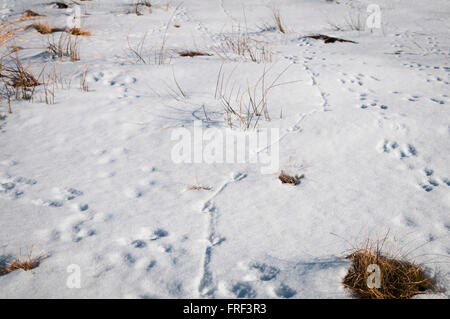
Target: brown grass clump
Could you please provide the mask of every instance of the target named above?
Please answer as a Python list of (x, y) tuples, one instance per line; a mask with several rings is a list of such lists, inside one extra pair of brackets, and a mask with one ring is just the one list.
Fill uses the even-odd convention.
[(34, 25), (33, 24), (33, 28), (37, 31), (42, 34), (51, 34), (53, 31), (49, 24), (47, 23), (39, 23)]
[(64, 31), (64, 29), (58, 28), (54, 28), (50, 27), (49, 23), (47, 22), (43, 23), (32, 24), (26, 28), (33, 28), (37, 31), (42, 34), (51, 34), (51, 33)]
[(42, 23), (38, 22), (40, 23), (33, 24), (28, 26), (27, 29), (32, 28), (44, 35), (53, 33), (66, 31), (72, 35), (81, 36), (90, 36), (91, 34), (89, 31), (80, 29), (81, 28), (73, 28), (69, 30), (62, 28), (52, 28), (49, 24), (48, 22)]
[(29, 72), (29, 67), (25, 67), (20, 60), (18, 55), (15, 60), (13, 65), (9, 66), (5, 65), (2, 65), (0, 76), (4, 81), (8, 85), (17, 89), (24, 88), (28, 88), (40, 85), (39, 81), (35, 77), (34, 75)]
[(17, 54), (16, 59), (7, 64), (0, 65), (0, 78), (2, 81), (3, 86), (2, 89), (2, 93), (6, 97), (8, 105), (8, 112), (12, 113), (11, 103), (13, 99), (20, 100), (20, 99), (29, 100), (33, 98), (35, 91), (36, 86), (40, 85), (40, 83), (37, 79), (29, 70), (30, 66), (25, 67), (22, 63)]
[(89, 36), (92, 34), (89, 31), (80, 29), (81, 28), (72, 28), (69, 33), (73, 35), (80, 36)]
[(22, 48), (22, 47), (15, 45), (12, 46), (8, 48), (12, 51), (11, 52), (15, 53), (23, 49)]
[[(350, 288), (354, 296), (366, 299), (407, 299), (419, 294), (424, 294), (429, 290), (433, 290), (436, 288), (431, 278), (426, 273), (424, 269), (421, 265), (417, 265), (411, 262), (399, 259), (394, 256), (383, 255), (380, 250), (377, 244), (366, 243), (364, 247), (356, 250), (345, 258), (352, 260), (352, 266), (343, 280), (344, 287)], [(368, 270), (369, 265), (377, 265), (380, 270), (380, 288), (369, 288), (368, 283), (368, 279), (371, 274)]]
[(48, 256), (42, 254), (33, 257), (33, 247), (26, 256), (21, 256), (17, 259), (15, 259), (10, 262), (6, 262), (2, 265), (0, 265), (0, 275), (4, 275), (12, 272), (16, 270), (21, 269), (25, 271), (29, 271), (39, 266), (40, 262)]
[(282, 170), (278, 178), (283, 184), (286, 183), (296, 185), (300, 184), (302, 179), (305, 177), (304, 174), (292, 176), (287, 174), (283, 171)]
[(23, 18), (31, 18), (44, 16), (33, 11), (28, 9), (28, 11), (27, 9), (22, 17)]
[(179, 51), (179, 55), (183, 57), (187, 57), (204, 56), (211, 56), (211, 54), (205, 52), (197, 51), (188, 50), (180, 52)]

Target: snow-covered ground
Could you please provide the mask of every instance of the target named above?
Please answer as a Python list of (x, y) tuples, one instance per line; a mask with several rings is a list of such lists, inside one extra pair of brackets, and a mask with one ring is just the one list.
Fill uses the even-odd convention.
[[(55, 104), (46, 104), (41, 87), (37, 89), (34, 101), (14, 101), (10, 115), (4, 99), (0, 109), (0, 198), (0, 261), (27, 252), (32, 246), (48, 255), (33, 272), (17, 271), (0, 277), (0, 298), (22, 297), (65, 298), (236, 298), (350, 298), (341, 281), (350, 265), (344, 253), (368, 238), (380, 238), (389, 231), (388, 250), (401, 251), (408, 259), (423, 263), (432, 274), (436, 273), (445, 298), (450, 288), (450, 95), (450, 2), (446, 0), (342, 0), (338, 3), (321, 0), (189, 0), (179, 4), (153, 1), (154, 6), (141, 15), (127, 14), (132, 0), (95, 0), (82, 2), (82, 27), (93, 33), (80, 41), (81, 58), (78, 62), (59, 61), (46, 52), (49, 37), (30, 29), (18, 34), (14, 43), (24, 49), (18, 52), (37, 74), (47, 62), (46, 73), (55, 67), (66, 85), (55, 90)], [(279, 138), (273, 141), (279, 152), (277, 171), (265, 175), (257, 163), (175, 163), (173, 159), (173, 131), (182, 128), (194, 132), (194, 121), (202, 121), (202, 128), (213, 127), (224, 133), (228, 126), (221, 103), (214, 97), (220, 72), (236, 89), (246, 90), (268, 68), (268, 79), (281, 74), (280, 85), (269, 92), (268, 110), (272, 121), (260, 120), (258, 127), (279, 129)], [(224, 64), (214, 48), (239, 27), (257, 40), (266, 41), (272, 52), (272, 62), (258, 63), (232, 55)], [(11, 19), (20, 17), (27, 8), (44, 15), (51, 25), (63, 28), (70, 13), (43, 0), (14, 1), (0, 0), (0, 14)], [(381, 28), (359, 31), (349, 29), (359, 14), (364, 28), (369, 4), (377, 4), (381, 9)], [(280, 170), (305, 176), (300, 185), (281, 184), (277, 177)], [(338, 36), (358, 43), (328, 43), (304, 37), (316, 33)], [(277, 4), (288, 32), (280, 33), (274, 26), (270, 5)], [(179, 57), (177, 52), (188, 49), (210, 52), (211, 56)], [(167, 56), (163, 64), (154, 63), (164, 37)], [(128, 46), (139, 47), (148, 64), (136, 60)], [(82, 92), (78, 85), (86, 69), (88, 92)], [(81, 288), (74, 288), (69, 282), (79, 273)], [(188, 190), (198, 183), (213, 189)], [(232, 130), (241, 131), (237, 122)]]

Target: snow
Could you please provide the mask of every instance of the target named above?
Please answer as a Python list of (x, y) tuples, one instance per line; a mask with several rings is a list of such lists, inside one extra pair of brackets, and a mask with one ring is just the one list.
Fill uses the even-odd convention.
[[(177, 4), (173, 1), (167, 11), (163, 2), (141, 16), (126, 13), (132, 1), (91, 1), (82, 3), (82, 26), (93, 34), (81, 40), (81, 61), (60, 63), (45, 52), (48, 37), (31, 30), (20, 33), (16, 42), (25, 49), (19, 52), (37, 73), (46, 62), (49, 71), (55, 63), (59, 74), (73, 84), (55, 90), (55, 104), (45, 104), (41, 87), (33, 103), (22, 101), (12, 103), (13, 114), (8, 114), (5, 101), (0, 106), (0, 168), (0, 260), (35, 247), (48, 255), (33, 272), (17, 271), (0, 277), (0, 298), (350, 298), (341, 282), (351, 264), (344, 258), (348, 250), (370, 238), (381, 238), (389, 231), (388, 250), (400, 251), (409, 259), (424, 264), (432, 274), (436, 273), (443, 291), (440, 297), (448, 297), (449, 282), (450, 182), (450, 113), (449, 108), (450, 4), (447, 0), (421, 1), (404, 0), (350, 1), (290, 0), (276, 1), (289, 32), (261, 31), (260, 27), (271, 21), (270, 1), (206, 0), (184, 1), (177, 9), (168, 32), (166, 42), (169, 57), (162, 66), (154, 63), (169, 20)], [(276, 87), (270, 92), (268, 109), (272, 121), (261, 119), (259, 128), (279, 128), (279, 170), (306, 175), (299, 186), (280, 184), (277, 173), (263, 174), (258, 163), (174, 163), (170, 155), (176, 142), (171, 139), (173, 130), (183, 127), (193, 133), (195, 120), (224, 132), (227, 128), (222, 105), (213, 97), (221, 64), (225, 77), (238, 86), (256, 82), (266, 67), (273, 65), (268, 76), (273, 79), (289, 65), (280, 82), (294, 82)], [(240, 58), (224, 63), (211, 49), (244, 22), (254, 38), (268, 41), (273, 52), (272, 63), (256, 63)], [(0, 15), (17, 19), (27, 8), (45, 15), (52, 26), (63, 26), (69, 13), (51, 6), (49, 1), (1, 1)], [(346, 18), (361, 13), (365, 25), (366, 7), (373, 2), (381, 6), (382, 29), (351, 31), (345, 25)], [(143, 51), (150, 64), (136, 63), (128, 47), (128, 40), (135, 48), (146, 33)], [(328, 44), (304, 36), (317, 32), (358, 42)], [(81, 288), (68, 288), (69, 265), (79, 265)], [(180, 57), (175, 53), (186, 49), (207, 51), (214, 55), (201, 57)], [(89, 92), (82, 92), (78, 84), (86, 67)], [(213, 190), (187, 190), (196, 182)], [(178, 96), (174, 76), (187, 97)], [(330, 22), (344, 26), (342, 31), (333, 31)]]

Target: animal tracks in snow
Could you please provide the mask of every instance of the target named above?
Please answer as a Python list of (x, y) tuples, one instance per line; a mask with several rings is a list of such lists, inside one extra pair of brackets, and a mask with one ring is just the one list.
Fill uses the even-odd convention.
[(258, 275), (260, 280), (265, 281), (269, 281), (275, 278), (276, 278), (280, 271), (277, 267), (271, 266), (264, 263), (255, 263), (251, 265), (251, 269), (256, 269), (259, 273)]
[(213, 297), (217, 288), (217, 285), (214, 280), (214, 276), (211, 267), (211, 260), (213, 257), (213, 252), (216, 247), (226, 240), (226, 238), (217, 233), (216, 226), (219, 219), (219, 211), (213, 200), (223, 192), (227, 186), (228, 186), (232, 183), (239, 182), (247, 177), (247, 172), (237, 172), (231, 174), (230, 178), (223, 183), (202, 206), (201, 212), (208, 214), (207, 246), (204, 253), (203, 268), (199, 285), (198, 290), (201, 296), (208, 296)]
[[(22, 198), (28, 190), (36, 184), (37, 184), (37, 180), (32, 178), (28, 178), (21, 176), (15, 176), (11, 175), (6, 172), (0, 172), (0, 197), (7, 199), (13, 199), (13, 200)], [(0, 164), (8, 167), (14, 166), (18, 163), (14, 161), (5, 161)]]
[(256, 292), (252, 287), (250, 283), (246, 282), (238, 282), (233, 285), (233, 286), (231, 290), (235, 297), (238, 298), (255, 298), (257, 294), (256, 293)]
[(251, 262), (247, 263), (239, 263), (236, 267), (242, 271), (242, 277), (227, 284), (223, 283), (220, 284), (220, 289), (225, 295), (237, 298), (259, 298), (259, 293), (263, 293), (265, 297), (267, 294), (271, 297), (282, 298), (293, 298), (297, 293), (297, 291), (285, 282), (286, 275), (283, 270), (277, 266), (264, 262)]
[(344, 72), (340, 74), (339, 83), (346, 88), (349, 92), (354, 93), (356, 98), (358, 99), (357, 106), (358, 107), (364, 110), (378, 109), (384, 111), (389, 108), (387, 103), (383, 103), (379, 102), (378, 98), (371, 98), (372, 94), (369, 90), (365, 89), (365, 81), (375, 81), (379, 82), (380, 80), (373, 76), (367, 76), (361, 73), (354, 75), (352, 75)]
[[(415, 146), (411, 144), (400, 144), (395, 141), (390, 141), (386, 139), (379, 143), (377, 148), (380, 153), (388, 154), (392, 156), (397, 159), (404, 161), (410, 158), (416, 158), (420, 155)], [(423, 180), (419, 184), (420, 188), (427, 192), (431, 192), (434, 188), (441, 185), (445, 185), (450, 186), (450, 181), (446, 178), (442, 178), (436, 177), (433, 169), (429, 168), (424, 168), (420, 170), (420, 174), (418, 179)], [(409, 169), (414, 169), (414, 165), (405, 163)]]
[(383, 141), (379, 143), (378, 148), (379, 152), (390, 154), (391, 154), (400, 159), (401, 159), (412, 156), (417, 156), (417, 151), (415, 147), (411, 144), (401, 145), (401, 146), (396, 142), (395, 141), (383, 140)]
[(349, 86), (348, 89), (349, 91), (354, 92), (354, 88), (352, 87), (357, 87), (357, 86), (361, 87), (365, 85), (363, 81), (365, 77), (365, 75), (360, 73), (356, 75), (353, 75), (345, 73), (341, 73), (341, 79), (340, 77), (339, 81), (341, 84)]
[(97, 231), (94, 225), (93, 220), (93, 215), (80, 212), (78, 214), (74, 214), (67, 217), (59, 224), (59, 226), (51, 231), (49, 240), (54, 241), (62, 240), (63, 241), (71, 241), (77, 243), (81, 242), (85, 238), (91, 237), (97, 234)]
[(431, 192), (435, 187), (440, 187), (438, 186), (443, 185), (450, 186), (450, 180), (446, 178), (440, 178), (435, 176), (433, 169), (424, 168), (423, 173), (423, 182), (419, 184), (421, 188), (427, 192)]
[[(155, 271), (158, 273), (162, 271), (171, 273), (177, 271), (177, 266), (183, 266), (182, 261), (186, 256), (186, 251), (183, 245), (184, 239), (179, 240), (175, 235), (174, 237), (168, 229), (154, 225), (156, 226), (142, 227), (132, 238), (123, 237), (116, 239), (116, 243), (120, 246), (117, 250), (121, 253), (108, 253), (109, 257), (114, 264), (121, 263), (128, 267), (132, 268), (145, 277), (149, 274), (153, 277)], [(173, 296), (179, 296), (183, 291), (183, 285), (175, 279), (168, 284), (172, 287), (169, 290), (169, 294)]]
[(120, 72), (106, 71), (101, 71), (103, 72), (98, 72), (91, 75), (91, 74), (88, 75), (87, 80), (88, 84), (94, 83), (103, 85), (110, 88), (117, 89), (119, 93), (119, 98), (127, 98), (129, 95), (129, 91), (132, 86), (138, 82), (137, 78)]
[[(43, 199), (39, 198), (31, 201), (33, 204), (38, 205), (52, 207), (62, 207), (65, 203), (65, 202), (74, 200), (83, 195), (83, 192), (77, 189), (73, 188), (69, 188), (61, 190), (61, 189), (56, 187), (51, 190), (52, 195), (52, 199)], [(79, 204), (73, 204), (72, 207), (76, 207), (75, 210), (84, 211), (88, 209), (88, 204), (83, 203)]]

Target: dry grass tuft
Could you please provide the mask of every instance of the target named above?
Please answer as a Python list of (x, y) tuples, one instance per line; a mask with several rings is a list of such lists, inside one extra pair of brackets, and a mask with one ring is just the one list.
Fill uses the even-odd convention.
[(282, 170), (278, 178), (283, 184), (285, 183), (289, 184), (296, 185), (300, 184), (302, 179), (305, 177), (304, 174), (292, 176), (287, 174), (283, 171)]
[(67, 29), (61, 28), (52, 28), (49, 24), (48, 22), (43, 23), (39, 22), (40, 23), (33, 24), (26, 27), (26, 29), (28, 29), (32, 28), (39, 32), (40, 33), (45, 35), (54, 33), (59, 32), (63, 32), (65, 31), (72, 35), (81, 36), (90, 36), (91, 34), (89, 31), (78, 28)]
[(239, 26), (238, 29), (230, 35), (224, 36), (220, 44), (214, 47), (213, 49), (216, 54), (224, 60), (232, 60), (232, 54), (240, 56), (246, 59), (249, 59), (253, 62), (272, 62), (272, 53), (269, 46), (269, 43), (265, 41), (260, 41), (250, 36), (247, 30), (242, 30)]
[[(54, 63), (52, 68), (48, 72), (45, 67), (45, 65), (41, 73), (40, 79), (42, 77), (43, 91), (44, 95), (46, 104), (55, 104), (55, 95), (56, 89), (70, 89), (72, 85), (73, 77), (76, 71), (68, 76), (63, 76), (62, 72), (60, 67), (58, 71), (58, 63)], [(80, 80), (80, 85), (82, 84), (82, 80)], [(83, 72), (81, 76), (83, 78)], [(86, 88), (87, 91), (87, 85)], [(81, 89), (84, 90), (84, 88)]]
[(179, 51), (179, 55), (183, 57), (187, 57), (204, 56), (211, 56), (211, 54), (205, 52), (189, 50), (184, 51), (180, 52)]
[(57, 42), (54, 38), (49, 39), (48, 51), (63, 60), (64, 57), (68, 57), (72, 62), (80, 60), (79, 45), (79, 40), (78, 36), (73, 36), (69, 34), (65, 33), (61, 33), (61, 34)]
[(44, 23), (39, 23), (33, 24), (27, 27), (27, 29), (32, 28), (42, 34), (49, 34), (57, 32), (61, 32), (65, 30), (64, 29), (58, 28), (52, 28), (47, 21)]
[(40, 262), (47, 257), (47, 256), (42, 253), (36, 256), (33, 256), (33, 247), (26, 256), (21, 256), (17, 259), (10, 262), (4, 262), (4, 264), (0, 266), (0, 275), (4, 275), (12, 272), (16, 270), (21, 269), (25, 271), (29, 271), (39, 266)]
[(2, 65), (0, 76), (4, 81), (7, 85), (17, 89), (24, 89), (40, 85), (39, 81), (38, 81), (34, 75), (29, 72), (29, 67), (25, 67), (21, 62), (18, 55), (11, 66)]
[[(18, 52), (21, 48), (14, 45), (7, 48), (11, 51), (0, 59), (0, 78), (2, 82), (0, 96), (0, 101), (1, 103), (4, 96), (8, 105), (8, 113), (12, 113), (11, 103), (13, 99), (32, 99), (34, 92), (34, 87), (40, 85), (40, 84), (34, 75), (29, 72), (29, 67), (24, 67), (19, 58)], [(23, 27), (18, 26), (19, 20), (13, 21), (0, 21), (0, 48), (4, 46), (9, 41), (13, 39), (16, 32), (23, 31)], [(16, 53), (16, 59), (9, 59), (9, 57), (12, 53)]]
[[(377, 244), (367, 242), (363, 248), (357, 249), (346, 257), (352, 261), (352, 266), (345, 277), (343, 281), (344, 286), (350, 289), (356, 297), (367, 299), (408, 299), (415, 295), (426, 293), (429, 290), (435, 290), (436, 288), (432, 279), (426, 273), (422, 266), (395, 257), (382, 254), (378, 242)], [(380, 280), (380, 288), (369, 288), (368, 283), (368, 279), (371, 274), (368, 270), (369, 265), (378, 265), (381, 273)]]
[(35, 29), (35, 30), (42, 34), (50, 34), (54, 32), (48, 23), (38, 23), (31, 26)]
[(262, 74), (253, 84), (248, 82), (245, 86), (235, 82), (237, 80), (242, 83), (242, 75), (235, 76), (236, 80), (232, 81), (233, 74), (237, 67), (235, 67), (225, 80), (225, 75), (222, 71), (223, 63), (218, 74), (214, 96), (222, 105), (225, 112), (225, 120), (230, 128), (234, 127), (237, 120), (239, 123), (239, 127), (243, 130), (255, 129), (262, 117), (267, 121), (271, 120), (268, 108), (270, 95), (272, 91), (276, 87), (293, 83), (298, 81), (280, 82), (280, 79), (289, 68), (291, 64), (277, 74), (269, 75), (272, 69), (273, 65), (268, 68), (264, 67)]
[(92, 34), (89, 31), (80, 29), (81, 28), (72, 28), (69, 33), (76, 36), (89, 36)]
[(12, 113), (11, 104), (13, 100), (30, 100), (33, 98), (35, 91), (35, 87), (41, 84), (33, 74), (29, 70), (30, 66), (25, 67), (22, 63), (18, 55), (16, 57), (13, 61), (9, 61), (8, 64), (0, 64), (0, 79), (2, 80), (1, 97), (5, 96), (8, 104), (8, 113)]
[(23, 18), (32, 18), (44, 16), (33, 11), (28, 9), (28, 11), (27, 9), (22, 17)]
[(12, 53), (15, 53), (23, 49), (22, 47), (15, 45), (12, 46), (8, 48), (10, 49)]

